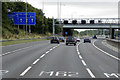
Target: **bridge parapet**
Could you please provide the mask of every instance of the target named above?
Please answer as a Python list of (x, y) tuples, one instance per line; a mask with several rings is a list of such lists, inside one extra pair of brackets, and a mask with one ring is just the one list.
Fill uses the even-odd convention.
[(120, 22), (120, 18), (61, 18), (63, 19), (56, 19), (61, 22), (59, 23), (66, 24), (119, 24)]

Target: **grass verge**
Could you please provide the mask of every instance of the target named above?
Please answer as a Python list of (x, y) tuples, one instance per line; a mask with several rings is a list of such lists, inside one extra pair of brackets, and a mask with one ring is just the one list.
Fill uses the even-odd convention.
[(40, 41), (44, 41), (48, 39), (33, 39), (31, 40), (25, 40), (13, 41), (1, 42), (0, 41), (0, 46), (3, 46), (16, 44), (24, 43), (33, 42)]

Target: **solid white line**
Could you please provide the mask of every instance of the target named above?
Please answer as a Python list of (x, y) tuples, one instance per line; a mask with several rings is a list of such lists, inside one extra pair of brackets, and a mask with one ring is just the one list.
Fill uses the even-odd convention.
[(41, 59), (37, 59), (37, 60), (32, 63), (35, 64)]
[(92, 78), (96, 78), (95, 77), (89, 68), (86, 68), (86, 69)]
[(83, 65), (86, 66), (87, 66), (84, 60), (82, 60)]
[(94, 43), (96, 42), (94, 40), (93, 45), (94, 47), (107, 55), (115, 59), (120, 61), (120, 59), (104, 51), (96, 46), (95, 45)]
[(29, 66), (24, 72), (19, 75), (22, 76), (23, 76), (33, 67)]

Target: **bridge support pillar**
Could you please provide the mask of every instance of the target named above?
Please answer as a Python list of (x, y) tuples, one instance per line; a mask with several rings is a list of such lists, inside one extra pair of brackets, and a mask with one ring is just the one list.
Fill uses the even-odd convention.
[(111, 39), (115, 39), (114, 34), (114, 29), (112, 28), (110, 28), (110, 37)]

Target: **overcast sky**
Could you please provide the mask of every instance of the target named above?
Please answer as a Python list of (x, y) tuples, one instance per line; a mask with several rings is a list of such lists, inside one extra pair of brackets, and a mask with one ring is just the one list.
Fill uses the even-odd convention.
[[(67, 18), (71, 18), (86, 17), (94, 18), (95, 17), (118, 17), (118, 1), (120, 0), (28, 0), (26, 1), (35, 7), (39, 9), (43, 9), (43, 11), (45, 14), (45, 16), (49, 17), (53, 17), (58, 18), (56, 17)], [(61, 3), (61, 12), (58, 11), (58, 2)], [(42, 4), (43, 2), (44, 4), (44, 5)], [(27, 0), (22, 0), (25, 1)], [(60, 15), (61, 13), (61, 17)], [(60, 8), (59, 9), (60, 11)]]
[[(43, 9), (43, 13), (44, 12), (46, 17), (48, 17), (53, 18), (51, 17), (57, 18), (61, 18), (59, 17), (64, 18), (117, 18), (118, 16), (118, 4), (119, 0), (27, 0), (27, 2), (33, 6), (39, 9)], [(58, 10), (58, 4), (61, 4), (61, 9), (59, 8)], [(22, 0), (25, 1), (26, 1), (26, 0)], [(43, 4), (44, 2), (44, 6)]]

